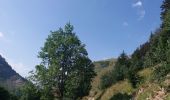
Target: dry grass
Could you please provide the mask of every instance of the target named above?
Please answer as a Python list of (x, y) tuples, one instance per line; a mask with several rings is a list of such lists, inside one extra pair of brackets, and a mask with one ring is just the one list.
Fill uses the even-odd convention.
[[(157, 83), (155, 83), (151, 81), (152, 77), (153, 69), (151, 68), (147, 68), (143, 70), (138, 73), (139, 75), (143, 77), (143, 83), (141, 84), (140, 85), (139, 89), (137, 90), (142, 90), (142, 91), (140, 94), (139, 91), (137, 91), (137, 94), (135, 99), (138, 100), (144, 100), (148, 99), (150, 100), (154, 100), (154, 98), (156, 94), (156, 92), (159, 92), (162, 86), (165, 86), (170, 82), (167, 82), (168, 81), (168, 77), (167, 80), (164, 81), (166, 82)], [(162, 98), (162, 100), (170, 100), (170, 93), (166, 93), (165, 98)], [(166, 85), (164, 84), (166, 83)]]
[[(93, 79), (92, 84), (92, 88), (89, 96), (92, 97), (98, 98), (105, 92), (102, 90), (100, 90), (100, 80), (101, 76), (109, 71), (113, 70), (114, 66), (114, 65), (116, 61), (115, 59), (109, 59), (107, 60), (94, 62), (95, 68), (95, 70), (97, 74), (97, 76)], [(103, 66), (105, 62), (106, 62), (108, 63), (104, 65), (106, 66)]]
[(151, 79), (153, 71), (151, 68), (148, 68), (144, 69), (137, 74), (142, 77), (144, 80), (145, 81), (149, 81)]
[(160, 86), (159, 85), (154, 83), (149, 83), (151, 84), (145, 84), (140, 87), (140, 91), (142, 89), (143, 90), (140, 94), (138, 90), (138, 92), (135, 99), (138, 100), (147, 100), (147, 98), (151, 98), (154, 94), (154, 91), (156, 91), (160, 89)]
[(125, 81), (121, 81), (111, 86), (110, 88), (106, 89), (105, 93), (103, 94), (100, 100), (110, 100), (110, 98), (114, 95), (118, 93), (124, 93), (131, 94), (135, 91), (134, 90), (131, 85), (128, 81), (129, 80), (123, 80)]
[(90, 97), (94, 97), (95, 99), (95, 100), (99, 99), (100, 100), (108, 100), (115, 94), (120, 92), (130, 94), (134, 91), (132, 87), (131, 86), (131, 85), (127, 80), (123, 81), (120, 82), (114, 85), (113, 85), (109, 88), (105, 90), (101, 90), (99, 89), (100, 83), (100, 79), (102, 75), (109, 71), (113, 70), (114, 67), (113, 67), (116, 61), (117, 60), (112, 60), (114, 59), (110, 60), (108, 61), (110, 61), (109, 66), (105, 67), (102, 67), (101, 64), (103, 61), (96, 62), (94, 63), (95, 65), (95, 71), (97, 72), (97, 76), (93, 79), (92, 85), (92, 89), (91, 92)]

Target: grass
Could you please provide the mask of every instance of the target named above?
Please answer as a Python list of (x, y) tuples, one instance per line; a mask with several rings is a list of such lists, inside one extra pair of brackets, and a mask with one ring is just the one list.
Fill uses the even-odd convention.
[(138, 75), (143, 78), (143, 82), (145, 82), (145, 83), (150, 81), (152, 79), (152, 75), (153, 71), (151, 68), (146, 68), (138, 72)]
[(137, 100), (145, 100), (149, 97), (152, 97), (154, 95), (154, 91), (155, 91), (159, 90), (160, 86), (158, 84), (150, 83), (149, 84), (145, 84), (140, 87), (141, 88), (143, 88), (143, 92), (139, 94), (137, 94), (136, 99)]
[(170, 93), (168, 93), (167, 98), (166, 96), (165, 100), (170, 100)]
[[(157, 83), (152, 81), (153, 77), (153, 69), (151, 68), (147, 68), (143, 70), (138, 73), (142, 78), (143, 76), (143, 80), (142, 82), (139, 86), (139, 89), (143, 89), (143, 92), (139, 94), (136, 95), (136, 100), (145, 100), (149, 97), (153, 97), (156, 93), (155, 92), (160, 90), (161, 87), (165, 88), (167, 87), (163, 87), (167, 85), (163, 85), (164, 83), (164, 81), (160, 83)], [(166, 100), (170, 100), (170, 93), (167, 93), (167, 95), (165, 99)]]
[(139, 84), (139, 89), (137, 90), (142, 89), (143, 91), (143, 92), (139, 94), (136, 95), (136, 99), (139, 100), (145, 100), (149, 97), (152, 97), (154, 95), (154, 91), (158, 90), (160, 88), (158, 84), (152, 83), (151, 82), (153, 70), (150, 68), (146, 68), (142, 70), (143, 71), (138, 72), (139, 76), (141, 76), (143, 79), (140, 85)]
[(109, 88), (105, 90), (105, 92), (102, 96), (100, 100), (110, 100), (112, 96), (118, 93), (124, 93), (131, 94), (135, 91), (134, 90), (131, 85), (128, 81), (129, 80), (123, 80), (125, 81), (121, 81), (113, 85)]

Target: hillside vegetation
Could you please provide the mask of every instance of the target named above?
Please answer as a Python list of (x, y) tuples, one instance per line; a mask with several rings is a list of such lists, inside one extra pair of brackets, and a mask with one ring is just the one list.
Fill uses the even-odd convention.
[[(164, 81), (159, 82), (155, 82), (154, 75), (154, 71), (156, 66), (151, 68), (146, 68), (141, 70), (137, 73), (141, 78), (141, 80), (138, 85), (137, 88), (133, 88), (130, 81), (127, 79), (125, 79), (116, 83), (105, 89), (101, 89), (100, 87), (101, 79), (102, 75), (103, 75), (111, 70), (115, 69), (114, 68), (113, 66), (115, 65), (116, 60), (109, 61), (111, 64), (104, 66), (102, 66), (101, 62), (103, 63), (107, 62), (107, 60), (103, 60), (103, 61), (96, 62), (94, 63), (96, 67), (95, 68), (97, 71), (97, 75), (94, 79), (92, 83), (92, 88), (90, 93), (89, 96), (84, 97), (83, 100), (122, 100), (122, 98), (122, 97), (126, 95), (130, 97), (129, 99), (123, 99), (124, 100), (129, 100), (133, 98), (133, 99), (138, 100), (163, 100), (169, 100), (170, 98), (170, 92), (169, 88), (170, 82), (170, 75), (167, 75)], [(118, 94), (122, 94), (120, 98), (121, 99), (114, 99), (113, 97)]]
[[(123, 52), (117, 59), (117, 61), (110, 67), (107, 63), (109, 62), (107, 61), (99, 61), (99, 63), (101, 62), (104, 64), (100, 64), (100, 69), (97, 64), (96, 67), (97, 71), (97, 75), (95, 79), (98, 79), (98, 84), (93, 85), (96, 82), (92, 82), (93, 87), (91, 91), (93, 91), (86, 99), (91, 98), (89, 99), (104, 100), (128, 100), (132, 99), (139, 100), (169, 100), (170, 98), (170, 43), (170, 0), (164, 0), (160, 10), (162, 10), (161, 15), (162, 25), (161, 23), (160, 28), (156, 29), (156, 31), (151, 33), (149, 40), (145, 43), (141, 45), (134, 51), (132, 55), (128, 56), (127, 55), (123, 50)], [(103, 73), (102, 75), (99, 73)], [(98, 89), (95, 88), (98, 87)], [(108, 69), (110, 70), (105, 70)]]

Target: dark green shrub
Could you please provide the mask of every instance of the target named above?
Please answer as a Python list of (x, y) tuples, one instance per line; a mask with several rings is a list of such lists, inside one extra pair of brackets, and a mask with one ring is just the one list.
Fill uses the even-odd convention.
[(135, 88), (137, 87), (137, 83), (138, 85), (142, 79), (143, 78), (139, 76), (136, 72), (132, 71), (130, 71), (128, 75), (128, 79), (134, 89)]
[(110, 100), (131, 100), (132, 98), (132, 96), (127, 94), (117, 93), (119, 94), (115, 94)]
[(155, 68), (153, 75), (155, 80), (159, 81), (164, 80), (164, 79), (167, 75), (168, 74), (170, 73), (170, 64), (164, 63), (163, 64)]
[(115, 82), (114, 77), (112, 72), (108, 72), (106, 73), (102, 76), (101, 77), (101, 82), (100, 87), (101, 89), (105, 89), (109, 87)]
[(0, 87), (0, 100), (10, 100), (10, 93), (6, 90), (4, 88)]

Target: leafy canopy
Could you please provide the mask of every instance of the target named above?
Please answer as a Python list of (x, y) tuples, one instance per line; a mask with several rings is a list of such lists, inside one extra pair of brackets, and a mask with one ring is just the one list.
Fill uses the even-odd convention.
[(49, 97), (56, 98), (68, 98), (75, 99), (80, 98), (85, 95), (88, 95), (88, 93), (91, 87), (91, 83), (92, 79), (95, 75), (93, 62), (88, 58), (88, 54), (85, 48), (85, 45), (81, 43), (81, 42), (78, 37), (77, 37), (73, 31), (73, 26), (69, 23), (65, 25), (64, 29), (60, 28), (59, 30), (52, 32), (51, 33), (46, 40), (45, 44), (44, 45), (41, 49), (38, 56), (42, 61), (39, 65), (36, 66), (36, 71), (32, 73), (31, 79), (36, 86), (43, 91), (43, 98), (51, 98)]

